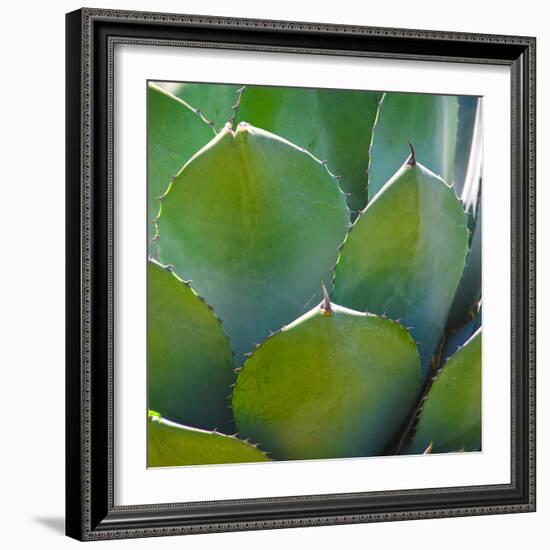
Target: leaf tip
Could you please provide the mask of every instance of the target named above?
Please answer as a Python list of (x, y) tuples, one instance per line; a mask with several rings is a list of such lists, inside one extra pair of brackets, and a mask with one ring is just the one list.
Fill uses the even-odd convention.
[(415, 151), (413, 146), (411, 142), (409, 140), (409, 145), (411, 153), (410, 154), (406, 162), (407, 165), (411, 167), (415, 166), (416, 164)]
[(331, 316), (333, 312), (329, 294), (324, 283), (322, 283), (321, 286), (323, 294), (323, 300), (321, 305), (321, 309), (323, 310), (325, 316)]

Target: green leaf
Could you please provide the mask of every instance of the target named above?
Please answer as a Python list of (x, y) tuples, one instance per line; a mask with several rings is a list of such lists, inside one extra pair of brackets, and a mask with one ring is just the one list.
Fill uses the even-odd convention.
[(454, 175), (453, 179), (455, 192), (460, 197), (464, 188), (471, 156), (474, 139), (474, 132), (476, 124), (476, 113), (478, 109), (479, 98), (475, 96), (458, 96), (457, 134), (455, 158), (454, 159)]
[(209, 307), (188, 285), (176, 277), (170, 270), (150, 260), (148, 264), (148, 316), (147, 339), (148, 379), (148, 405), (150, 409), (159, 410), (175, 421), (209, 429), (233, 430), (233, 423), (227, 400), (234, 377), (234, 358), (222, 326)]
[(450, 330), (446, 336), (441, 351), (441, 359), (440, 364), (444, 364), (458, 349), (462, 347), (481, 326), (481, 308), (480, 306), (474, 317), (469, 319), (461, 326), (455, 329)]
[(433, 383), (421, 412), (417, 429), (408, 453), (422, 453), (428, 444), (433, 442), (433, 453), (458, 451), (462, 449), (466, 451), (481, 450), (481, 355), (482, 333), (480, 328), (464, 346), (451, 357)]
[(365, 207), (367, 196), (367, 180), (368, 156), (373, 126), (381, 93), (341, 90), (246, 86), (241, 96), (237, 113), (238, 120), (244, 121), (272, 132), (306, 149), (321, 160), (326, 160), (331, 171), (341, 177), (340, 183), (343, 190), (349, 194), (348, 204), (352, 211), (357, 211)]
[(242, 86), (238, 85), (191, 83), (158, 82), (157, 84), (164, 89), (200, 111), (207, 120), (213, 123), (216, 129), (222, 128), (231, 118), (233, 114), (233, 107), (236, 103), (238, 99), (238, 90)]
[(315, 308), (265, 341), (246, 362), (238, 377), (233, 396), (234, 417), (240, 433), (261, 442), (275, 459), (303, 459), (369, 456), (380, 454), (400, 426), (413, 405), (420, 389), (421, 372), (417, 348), (407, 331), (400, 325), (390, 320), (350, 310), (325, 301), (322, 307)]
[(231, 436), (181, 425), (167, 420), (157, 415), (149, 415), (148, 426), (148, 467), (167, 467), (193, 465), (262, 462), (269, 461), (268, 457), (254, 445)]
[(481, 298), (482, 286), (482, 226), (481, 211), (477, 217), (473, 235), (465, 267), (453, 301), (447, 325), (450, 330), (455, 329), (468, 320)]
[(369, 204), (352, 227), (342, 249), (335, 271), (334, 300), (344, 306), (401, 320), (418, 343), (424, 373), (428, 372), (433, 354), (442, 335), (451, 303), (464, 268), (468, 245), (467, 217), (453, 190), (441, 179), (411, 158), (395, 175)]
[(464, 204), (465, 210), (470, 214), (470, 227), (474, 228), (471, 222), (476, 220), (480, 212), (482, 169), (483, 145), (483, 129), (482, 125), (483, 119), (482, 108), (482, 104), (478, 102), (475, 115), (466, 174), (465, 174), (463, 187), (460, 194), (462, 200)]
[(481, 298), (482, 286), (482, 220), (481, 197), (482, 151), (482, 115), (481, 104), (479, 104), (476, 111), (468, 167), (462, 192), (462, 201), (469, 218), (469, 225), (471, 232), (470, 250), (464, 271), (452, 305), (448, 323), (448, 329), (455, 329), (466, 322), (471, 316), (472, 312)]
[[(193, 154), (211, 140), (214, 134), (213, 129), (196, 113), (194, 109), (181, 100), (151, 83), (148, 86), (148, 173), (148, 242), (150, 243), (156, 232), (153, 221), (158, 214), (160, 205), (158, 198), (166, 191), (172, 178)], [(148, 250), (153, 253), (151, 245)]]
[(338, 247), (345, 236), (348, 212), (343, 194), (324, 166), (309, 154), (277, 136), (245, 124), (240, 124), (235, 133), (228, 126), (183, 168), (163, 200), (162, 211), (158, 222), (160, 238), (158, 242), (161, 260), (175, 266), (176, 272), (184, 278), (193, 280), (193, 287), (214, 309), (223, 320), (238, 360), (269, 334), (303, 313), (318, 294), (321, 282), (330, 280), (331, 267), (336, 260)]
[(410, 142), (414, 146), (417, 160), (447, 182), (453, 183), (453, 169), (457, 127), (458, 107), (457, 97), (431, 94), (385, 93), (381, 100), (374, 128), (370, 153), (368, 197), (370, 201), (399, 168), (408, 152)]

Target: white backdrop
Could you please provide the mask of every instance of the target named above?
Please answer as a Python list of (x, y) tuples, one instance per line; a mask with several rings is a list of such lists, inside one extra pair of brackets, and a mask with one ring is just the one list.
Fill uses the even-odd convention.
[[(114, 138), (116, 195), (115, 248), (118, 252), (115, 262), (115, 303), (116, 335), (114, 395), (115, 407), (115, 440), (114, 453), (115, 475), (114, 502), (119, 505), (163, 502), (192, 501), (371, 491), (394, 489), (508, 483), (510, 479), (510, 427), (502, 422), (510, 411), (510, 342), (501, 336), (510, 332), (510, 195), (501, 191), (510, 185), (509, 129), (501, 126), (510, 113), (510, 73), (509, 68), (450, 63), (406, 62), (390, 60), (250, 52), (223, 50), (214, 52), (201, 49), (122, 45), (115, 47)], [(288, 461), (265, 464), (145, 469), (146, 425), (143, 412), (146, 406), (146, 242), (134, 236), (142, 234), (146, 208), (145, 174), (146, 170), (146, 78), (230, 82), (236, 75), (244, 82), (269, 84), (467, 94), (483, 96), (484, 137), (483, 239), (491, 246), (483, 246), (483, 349), (482, 414), (483, 452), (436, 455), (426, 457), (360, 458), (341, 460)]]
[[(64, 163), (64, 12), (81, 7), (78, 1), (63, 0), (50, 5), (33, 1), (3, 7), (3, 18), (6, 24), (1, 35), (3, 69), (1, 110), (3, 209), (4, 260), (0, 286), (2, 310), (2, 390), (4, 417), (0, 470), (2, 542), (8, 548), (39, 547), (45, 549), (73, 546), (77, 543), (62, 536), (64, 500)], [(537, 35), (538, 39), (539, 99), (550, 94), (548, 65), (550, 34), (545, 24), (549, 19), (542, 1), (500, 2), (497, 15), (492, 5), (474, 0), (462, 0), (457, 7), (441, 9), (441, 2), (429, 0), (407, 0), (370, 4), (347, 0), (321, 5), (319, 1), (280, 0), (271, 4), (240, 0), (195, 0), (177, 1), (108, 0), (85, 3), (90, 6), (298, 20), (465, 31)], [(539, 467), (539, 511), (535, 514), (454, 519), (233, 534), (104, 543), (121, 547), (182, 547), (207, 550), (235, 544), (245, 548), (314, 547), (355, 546), (431, 548), (464, 549), (469, 543), (479, 548), (486, 544), (505, 550), (534, 542), (545, 533), (550, 514), (550, 487), (544, 471)], [(546, 428), (550, 407), (543, 402), (549, 378), (540, 368), (539, 373), (539, 465), (547, 461), (550, 437)], [(541, 158), (550, 145), (544, 122), (549, 121), (548, 104), (539, 100), (539, 182), (549, 181), (550, 171)], [(541, 318), (546, 306), (550, 308), (549, 293), (541, 282), (550, 276), (547, 256), (539, 256), (539, 336), (548, 328)], [(539, 212), (549, 203), (548, 186), (539, 185)], [(539, 244), (548, 236), (550, 221), (539, 221)], [(540, 337), (539, 366), (549, 362)]]

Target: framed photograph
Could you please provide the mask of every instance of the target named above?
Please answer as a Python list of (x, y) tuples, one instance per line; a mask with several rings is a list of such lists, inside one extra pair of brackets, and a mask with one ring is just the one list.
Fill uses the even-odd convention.
[(91, 540), (535, 511), (535, 38), (150, 13), (84, 9), (67, 14), (67, 536)]

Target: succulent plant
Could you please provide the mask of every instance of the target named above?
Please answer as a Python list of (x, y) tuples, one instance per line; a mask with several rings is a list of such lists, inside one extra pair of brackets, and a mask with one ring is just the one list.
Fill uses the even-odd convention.
[(235, 110), (237, 121), (247, 121), (272, 132), (306, 149), (318, 158), (326, 161), (330, 160), (330, 167), (339, 177), (339, 183), (342, 190), (348, 194), (348, 205), (353, 212), (361, 210), (367, 203), (367, 175), (372, 129), (382, 94), (338, 90), (247, 86), (241, 93)]
[[(462, 111), (466, 111), (462, 118), (467, 118), (465, 132), (471, 136), (468, 157), (463, 177), (458, 181), (463, 183), (460, 187), (460, 196), (467, 214), (470, 233), (470, 249), (463, 274), (452, 305), (448, 323), (451, 328), (458, 328), (467, 321), (476, 305), (480, 301), (482, 289), (481, 267), (482, 257), (481, 241), (482, 225), (481, 194), (482, 168), (482, 107), (479, 99), (469, 98), (466, 108), (462, 102)], [(459, 164), (455, 164), (455, 173), (460, 177)], [(463, 144), (461, 148), (467, 148)]]
[(212, 127), (218, 130), (224, 126), (226, 122), (232, 118), (234, 108), (234, 104), (237, 99), (240, 87), (235, 85), (191, 83), (167, 83), (159, 82), (158, 85), (168, 92), (184, 101), (186, 104), (195, 105), (200, 105), (200, 109), (196, 109)]
[(399, 93), (385, 93), (381, 100), (372, 132), (372, 140), (368, 170), (368, 195), (370, 201), (397, 171), (408, 154), (408, 144), (414, 144), (418, 160), (447, 182), (452, 184), (454, 167), (454, 161), (457, 138), (458, 110), (458, 101), (456, 96)]
[(154, 254), (153, 245), (156, 233), (154, 221), (159, 212), (159, 205), (158, 198), (165, 190), (170, 179), (193, 154), (213, 137), (214, 133), (212, 128), (201, 116), (197, 110), (153, 84), (149, 84), (148, 94), (148, 234), (149, 250)]
[(148, 467), (163, 467), (202, 464), (217, 464), (251, 462), (264, 462), (269, 460), (265, 453), (249, 442), (243, 441), (232, 435), (221, 434), (216, 431), (208, 431), (175, 423), (162, 418), (159, 414), (149, 410), (148, 437)]
[(445, 327), (448, 313), (463, 271), (468, 250), (467, 217), (453, 190), (440, 178), (416, 161), (413, 151), (409, 158), (368, 205), (355, 222), (344, 244), (335, 270), (334, 297), (337, 302), (355, 309), (368, 311), (400, 320), (407, 326), (418, 343), (424, 374), (429, 371), (433, 355)]
[(222, 320), (238, 359), (273, 332), (303, 313), (307, 303), (319, 297), (321, 281), (331, 279), (330, 269), (337, 259), (337, 249), (344, 237), (349, 218), (345, 197), (327, 168), (310, 154), (279, 137), (241, 122), (235, 132), (228, 124), (180, 170), (162, 199), (162, 212), (158, 219), (159, 238), (157, 242), (160, 258), (170, 263), (181, 278), (193, 280), (193, 287), (214, 309)]
[(148, 377), (148, 401), (151, 408), (162, 408), (164, 414), (172, 420), (202, 428), (228, 430), (233, 428), (232, 416), (227, 408), (227, 389), (234, 381), (234, 357), (220, 322), (209, 307), (194, 291), (189, 285), (178, 278), (170, 267), (163, 266), (153, 261), (148, 262), (148, 337), (147, 341)]
[(382, 451), (413, 405), (421, 385), (420, 361), (416, 345), (406, 329), (394, 321), (331, 304), (327, 297), (320, 307), (316, 307), (265, 341), (248, 359), (239, 375), (233, 394), (233, 410), (239, 432), (261, 442), (275, 459), (333, 458), (376, 455)]
[(420, 414), (416, 431), (408, 452), (413, 453), (420, 453), (431, 444), (432, 452), (481, 451), (481, 327), (445, 364), (435, 379), (428, 393)]
[(149, 182), (148, 349), (149, 467), (166, 466), (474, 450), (480, 449), (481, 289), (481, 106), (477, 98), (413, 94), (165, 82), (149, 84), (148, 116)]

